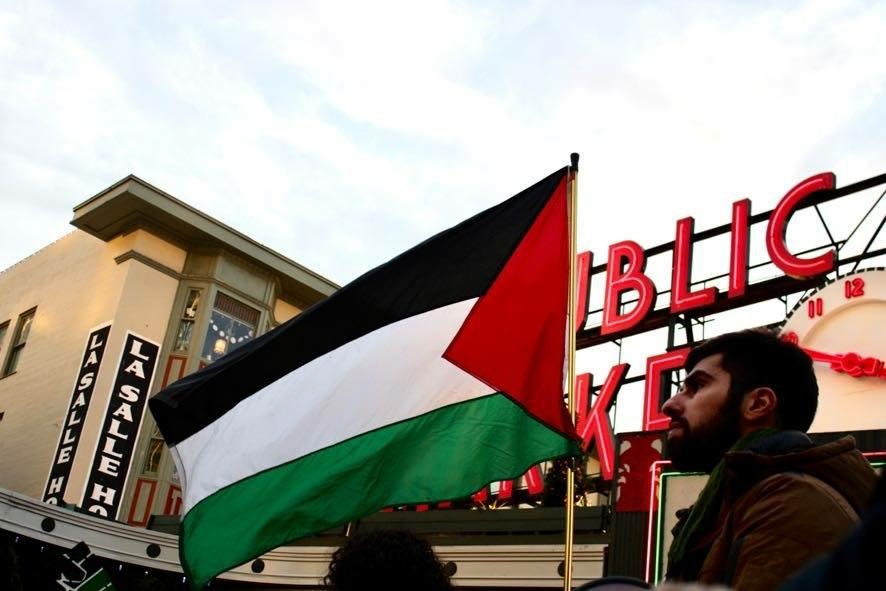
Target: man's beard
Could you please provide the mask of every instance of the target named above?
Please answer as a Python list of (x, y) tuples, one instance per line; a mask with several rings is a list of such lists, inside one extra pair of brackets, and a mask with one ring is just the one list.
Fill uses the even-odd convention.
[(726, 401), (722, 410), (710, 422), (697, 426), (693, 431), (682, 418), (672, 419), (682, 427), (682, 435), (674, 440), (667, 438), (665, 442), (664, 457), (670, 459), (674, 468), (684, 472), (710, 472), (740, 437), (739, 422), (739, 409), (740, 397), (734, 403), (731, 395)]

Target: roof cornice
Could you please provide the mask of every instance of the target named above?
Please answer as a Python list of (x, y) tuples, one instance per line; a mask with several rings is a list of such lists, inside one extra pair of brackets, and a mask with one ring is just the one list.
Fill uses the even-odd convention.
[(256, 241), (133, 175), (129, 175), (74, 207), (72, 225), (104, 241), (109, 241), (117, 236), (139, 229), (144, 229), (161, 235), (189, 249), (219, 249), (229, 251), (270, 272), (281, 280), (284, 294), (290, 294), (301, 301), (314, 302), (333, 293), (339, 287), (335, 283)]

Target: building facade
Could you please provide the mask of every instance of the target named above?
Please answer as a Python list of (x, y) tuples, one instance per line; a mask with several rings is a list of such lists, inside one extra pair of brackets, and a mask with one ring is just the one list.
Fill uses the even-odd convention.
[(0, 487), (52, 503), (78, 506), (97, 515), (144, 527), (152, 515), (173, 515), (179, 512), (181, 487), (166, 449), (145, 404), (148, 397), (169, 383), (199, 369), (294, 316), (334, 292), (337, 285), (131, 175), (75, 207), (72, 232), (0, 274)]

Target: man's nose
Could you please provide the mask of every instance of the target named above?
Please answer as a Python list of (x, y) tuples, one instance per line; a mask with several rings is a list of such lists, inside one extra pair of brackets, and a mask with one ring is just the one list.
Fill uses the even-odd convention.
[(663, 405), (661, 409), (662, 413), (669, 417), (674, 418), (678, 417), (680, 412), (679, 408), (678, 395), (676, 395), (668, 399)]

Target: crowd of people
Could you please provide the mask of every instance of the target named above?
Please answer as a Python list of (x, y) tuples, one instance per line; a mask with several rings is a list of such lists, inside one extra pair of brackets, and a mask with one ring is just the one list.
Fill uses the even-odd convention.
[[(818, 387), (810, 358), (799, 348), (766, 331), (752, 330), (722, 335), (700, 345), (689, 353), (683, 386), (661, 409), (671, 419), (666, 438), (666, 451), (677, 470), (709, 472), (709, 479), (693, 505), (679, 512), (668, 556), (666, 581), (659, 590), (732, 589), (739, 591), (804, 591), (886, 589), (886, 576), (877, 558), (886, 544), (886, 482), (880, 479), (850, 437), (816, 446), (807, 434), (818, 407)], [(451, 588), (447, 572), (426, 541), (407, 532), (372, 532), (353, 536), (333, 557), (325, 583), (337, 591), (368, 588), (441, 590)], [(613, 591), (651, 587), (643, 581), (615, 577), (595, 580), (579, 588)]]

